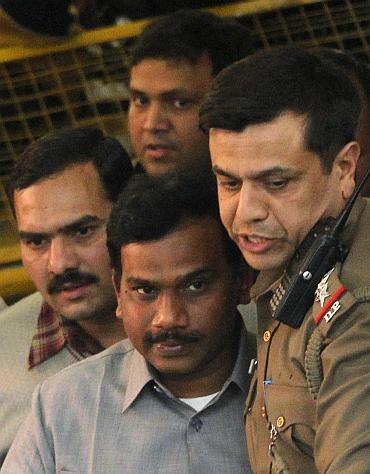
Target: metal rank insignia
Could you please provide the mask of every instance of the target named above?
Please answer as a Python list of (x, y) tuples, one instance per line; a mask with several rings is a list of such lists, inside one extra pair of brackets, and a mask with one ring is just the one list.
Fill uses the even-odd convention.
[(327, 272), (319, 283), (315, 292), (315, 297), (316, 295), (315, 301), (320, 302), (320, 306), (323, 307), (325, 303), (326, 298), (330, 295), (328, 291), (328, 281), (329, 277), (333, 271), (334, 267), (328, 272)]
[(270, 300), (270, 304), (273, 314), (274, 314), (280, 303), (286, 292), (286, 291), (283, 285), (283, 280), (282, 280), (274, 292)]

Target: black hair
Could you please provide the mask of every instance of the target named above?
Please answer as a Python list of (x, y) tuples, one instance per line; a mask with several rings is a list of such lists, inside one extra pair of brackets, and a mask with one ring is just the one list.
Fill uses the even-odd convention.
[(147, 25), (135, 41), (131, 51), (131, 66), (136, 65), (144, 59), (151, 58), (186, 60), (192, 63), (196, 63), (204, 53), (208, 54), (212, 64), (212, 72), (214, 76), (226, 66), (248, 55), (252, 51), (249, 31), (245, 26), (233, 19), (222, 18), (205, 11), (184, 9), (157, 19)]
[[(368, 65), (359, 61), (353, 56), (338, 49), (321, 47), (318, 47), (311, 50), (312, 53), (324, 61), (325, 61), (336, 66), (346, 73), (349, 78), (355, 81), (355, 86), (360, 86), (368, 103), (370, 103), (370, 69)], [(358, 81), (358, 85), (356, 84), (356, 80)]]
[(139, 175), (134, 176), (123, 190), (113, 208), (107, 228), (107, 243), (111, 260), (111, 264), (117, 276), (121, 276), (121, 248), (127, 244), (157, 240), (169, 234), (187, 219), (205, 217), (210, 217), (220, 224), (220, 228), (225, 244), (225, 250), (226, 258), (235, 271), (241, 262), (241, 255), (238, 248), (229, 237), (220, 220), (219, 213), (216, 184), (214, 176), (210, 173), (191, 174), (187, 173), (175, 173), (161, 176)]
[(92, 162), (95, 166), (108, 199), (113, 202), (117, 199), (118, 195), (124, 184), (133, 173), (133, 167), (128, 154), (117, 139), (106, 137), (100, 130), (93, 128), (80, 128), (54, 132), (41, 137), (26, 148), (16, 161), (11, 180), (10, 190), (12, 195), (17, 190), (27, 188), (38, 181), (61, 172), (73, 165), (86, 162)]
[(323, 170), (330, 171), (335, 157), (344, 145), (354, 139), (358, 120), (361, 108), (360, 99), (354, 86), (341, 71), (309, 52), (297, 47), (286, 47), (267, 52), (259, 52), (228, 67), (217, 76), (210, 91), (206, 96), (200, 109), (200, 125), (203, 130), (218, 128), (240, 132), (249, 125), (269, 122), (285, 112), (293, 112), (305, 118), (305, 143), (307, 150), (316, 153), (320, 157)]

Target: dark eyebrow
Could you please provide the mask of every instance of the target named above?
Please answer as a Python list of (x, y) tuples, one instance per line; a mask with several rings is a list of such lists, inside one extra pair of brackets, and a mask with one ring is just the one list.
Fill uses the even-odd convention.
[[(253, 174), (249, 178), (255, 181), (263, 180), (272, 177), (272, 176), (277, 177), (281, 176), (281, 177), (289, 175), (290, 176), (298, 177), (303, 172), (294, 170), (290, 168), (279, 166), (276, 166), (263, 170)], [(222, 169), (215, 165), (212, 169), (215, 175), (219, 175), (237, 180), (243, 179), (240, 177), (238, 177)]]
[(140, 286), (154, 286), (158, 284), (154, 281), (139, 278), (135, 277), (130, 277), (128, 278), (127, 279), (127, 283), (131, 285)]
[(238, 178), (232, 174), (224, 170), (216, 165), (215, 164), (212, 168), (212, 170), (215, 175), (219, 175), (230, 178), (235, 179), (241, 179), (239, 178)]
[(294, 174), (298, 174), (296, 172), (290, 168), (279, 166), (275, 166), (270, 168), (269, 168), (256, 173), (251, 176), (251, 179), (256, 180), (256, 181), (261, 180), (272, 177), (273, 175), (274, 177), (285, 176)]
[[(197, 278), (206, 276), (210, 276), (216, 272), (211, 268), (204, 268), (198, 269), (184, 276), (180, 276), (176, 284), (179, 285), (183, 285), (188, 283)], [(127, 277), (127, 283), (131, 285), (140, 286), (160, 286), (159, 282), (152, 280), (144, 279), (137, 277)]]
[(206, 267), (194, 271), (188, 274), (181, 278), (181, 284), (185, 284), (189, 283), (197, 278), (203, 277), (210, 276), (215, 273), (215, 270), (211, 268), (207, 267)]
[(145, 96), (146, 95), (145, 92), (139, 90), (135, 88), (129, 87), (129, 90), (130, 94), (143, 95)]
[(48, 237), (50, 235), (46, 233), (31, 232), (23, 231), (20, 230), (19, 232), (19, 236), (22, 241), (24, 241), (36, 239), (44, 239)]
[[(97, 225), (105, 223), (105, 219), (101, 219), (96, 216), (90, 215), (86, 215), (57, 230), (57, 232), (66, 233), (71, 233), (75, 232), (84, 226), (89, 225), (93, 225), (93, 224)], [(32, 232), (19, 230), (19, 235), (21, 240), (25, 241), (26, 240), (38, 239), (42, 239), (50, 237), (53, 233), (41, 232)]]
[[(199, 99), (203, 97), (203, 94), (197, 94), (193, 92), (191, 92), (184, 88), (177, 88), (166, 91), (160, 94), (161, 99), (166, 101), (170, 101), (175, 99), (179, 97), (179, 96), (183, 96), (194, 99)], [(144, 91), (134, 88), (130, 88), (130, 94), (133, 95), (143, 96), (148, 97), (148, 94)]]
[(78, 230), (82, 227), (95, 224), (97, 225), (105, 223), (106, 221), (105, 219), (101, 219), (96, 216), (90, 215), (86, 215), (71, 223), (66, 225), (60, 229), (58, 230), (61, 232), (68, 233), (72, 232), (72, 233)]
[(161, 97), (165, 100), (172, 100), (177, 98), (180, 96), (194, 99), (195, 98), (201, 97), (203, 96), (194, 92), (191, 92), (183, 88), (176, 88), (178, 89), (173, 89), (169, 91), (167, 91), (161, 94)]

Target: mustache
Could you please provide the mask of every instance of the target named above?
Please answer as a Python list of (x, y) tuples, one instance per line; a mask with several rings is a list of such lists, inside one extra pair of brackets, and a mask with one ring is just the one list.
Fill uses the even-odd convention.
[(52, 280), (48, 283), (47, 288), (48, 293), (51, 295), (62, 291), (64, 286), (67, 284), (72, 284), (78, 286), (83, 286), (89, 284), (96, 283), (99, 281), (98, 277), (92, 274), (86, 273), (82, 273), (77, 270), (71, 269), (73, 270), (66, 270), (63, 274), (54, 276)]
[(144, 343), (148, 343), (152, 344), (164, 342), (169, 341), (175, 341), (179, 343), (186, 343), (197, 342), (204, 338), (204, 335), (197, 331), (193, 331), (186, 333), (184, 333), (178, 330), (171, 330), (167, 331), (161, 331), (155, 334), (150, 331), (146, 331), (143, 337)]

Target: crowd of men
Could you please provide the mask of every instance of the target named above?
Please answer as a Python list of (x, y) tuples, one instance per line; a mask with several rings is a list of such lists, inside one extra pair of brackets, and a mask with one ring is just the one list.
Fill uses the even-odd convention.
[[(238, 23), (203, 12), (183, 10), (150, 23), (134, 44), (131, 57), (128, 126), (134, 157), (130, 157), (118, 142), (95, 129), (63, 130), (38, 139), (20, 155), (14, 171), (11, 193), (20, 236), (22, 260), (38, 291), (0, 313), (0, 365), (5, 383), (0, 387), (0, 463), (2, 473), (174, 473), (368, 473), (370, 448), (368, 396), (370, 392), (369, 358), (370, 292), (367, 235), (370, 224), (370, 201), (360, 195), (354, 200), (356, 185), (364, 180), (370, 162), (369, 70), (341, 52), (323, 49), (309, 51), (294, 47), (252, 53), (248, 31)], [(256, 335), (245, 328), (245, 317), (257, 319)], [(237, 309), (240, 303), (249, 303), (243, 318)], [(364, 196), (370, 195), (366, 182), (361, 191)]]

